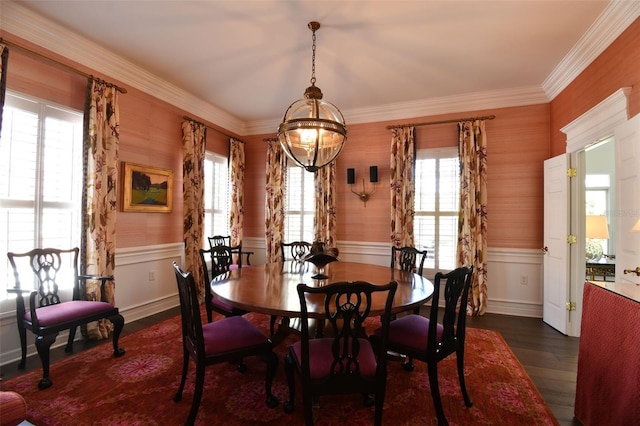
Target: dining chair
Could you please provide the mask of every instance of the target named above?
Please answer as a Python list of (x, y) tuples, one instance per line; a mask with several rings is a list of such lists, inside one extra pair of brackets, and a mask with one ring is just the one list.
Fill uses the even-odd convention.
[[(282, 262), (288, 261), (303, 262), (305, 257), (311, 253), (312, 243), (304, 241), (296, 241), (288, 243), (280, 242), (281, 256)], [(272, 315), (270, 319), (270, 331), (272, 337), (275, 332), (275, 325), (277, 321), (277, 316)]]
[(234, 246), (231, 245), (231, 236), (216, 235), (212, 237), (207, 237), (208, 242), (210, 248), (221, 245), (231, 247), (234, 257), (235, 261), (234, 265), (238, 265), (234, 267), (243, 267), (243, 256), (245, 260), (244, 263), (245, 266), (250, 266), (250, 256), (255, 253), (251, 251), (242, 251), (242, 243)]
[(196, 376), (193, 400), (185, 425), (194, 425), (203, 392), (206, 366), (226, 362), (230, 362), (249, 356), (260, 356), (267, 364), (265, 384), (266, 398), (266, 403), (269, 408), (277, 406), (279, 401), (272, 393), (272, 383), (277, 369), (278, 361), (277, 355), (273, 352), (272, 343), (263, 333), (242, 316), (225, 317), (214, 322), (202, 324), (198, 299), (198, 294), (192, 274), (183, 271), (174, 261), (173, 264), (179, 293), (182, 322), (183, 346), (183, 362), (181, 379), (178, 389), (173, 398), (176, 403), (181, 400), (185, 384), (190, 358), (196, 365)]
[[(285, 370), (289, 387), (289, 399), (284, 405), (285, 412), (290, 413), (294, 411), (295, 387), (294, 371), (301, 378), (304, 415), (306, 426), (314, 423), (313, 403), (323, 395), (362, 393), (366, 405), (375, 405), (374, 424), (381, 425), (387, 373), (386, 358), (386, 345), (391, 307), (398, 284), (394, 281), (384, 285), (376, 285), (362, 281), (353, 282), (338, 282), (319, 287), (311, 287), (301, 283), (297, 287), (301, 310), (301, 339), (290, 346), (285, 359)], [(375, 350), (366, 336), (363, 323), (369, 315), (372, 298), (386, 298), (379, 340)], [(310, 316), (308, 310), (309, 305), (323, 307), (323, 315), (316, 323), (325, 323), (325, 333), (318, 334), (310, 330)]]
[(293, 241), (295, 242), (286, 243), (282, 242), (280, 243), (281, 253), (281, 258), (283, 262), (287, 260), (303, 261), (305, 256), (311, 253), (312, 244), (308, 242), (304, 241)]
[[(464, 374), (464, 359), (466, 316), (466, 310), (469, 290), (473, 273), (473, 267), (460, 267), (446, 274), (439, 272), (435, 275), (434, 288), (429, 318), (420, 315), (412, 314), (391, 321), (388, 332), (387, 346), (388, 350), (407, 355), (410, 359), (402, 366), (408, 371), (415, 369), (412, 360), (416, 359), (427, 363), (429, 383), (439, 425), (448, 425), (442, 406), (438, 377), (438, 363), (452, 354), (456, 353), (457, 368), (461, 391), (466, 407), (473, 406), (465, 385)], [(446, 280), (443, 293), (444, 311), (442, 322), (438, 322), (440, 295), (440, 285), (442, 280)], [(374, 346), (383, 341), (384, 330), (378, 327), (370, 337)]]
[(391, 246), (391, 268), (397, 268), (404, 271), (416, 273), (422, 275), (425, 261), (428, 253), (427, 250), (420, 251), (414, 247), (409, 246), (399, 247)]
[(230, 270), (232, 263), (232, 251), (230, 247), (225, 245), (212, 246), (209, 250), (203, 249), (199, 250), (204, 281), (205, 297), (205, 307), (207, 315), (207, 322), (212, 322), (212, 314), (214, 310), (226, 317), (244, 315), (247, 311), (236, 308), (221, 300), (214, 296), (211, 290), (211, 279)]
[[(6, 290), (16, 294), (16, 307), (17, 323), (21, 347), (21, 360), (17, 368), (24, 369), (26, 364), (27, 347), (26, 342), (26, 329), (31, 330), (36, 335), (35, 344), (43, 369), (43, 377), (38, 384), (39, 389), (46, 389), (53, 384), (49, 376), (50, 364), (50, 349), (60, 331), (69, 330), (65, 352), (72, 352), (77, 327), (102, 319), (107, 319), (113, 323), (113, 356), (118, 357), (124, 355), (125, 350), (119, 347), (119, 337), (124, 325), (124, 319), (119, 310), (106, 300), (105, 283), (114, 279), (112, 276), (104, 276), (82, 275), (78, 273), (79, 247), (69, 249), (37, 248), (25, 253), (6, 253), (13, 270), (15, 281), (15, 287)], [(88, 280), (100, 281), (98, 297), (102, 300), (85, 300), (86, 284)], [(72, 300), (65, 300), (59, 291), (67, 285), (72, 286)], [(30, 293), (28, 309), (26, 308), (23, 293)], [(33, 285), (22, 287), (26, 283), (35, 283), (35, 290)]]

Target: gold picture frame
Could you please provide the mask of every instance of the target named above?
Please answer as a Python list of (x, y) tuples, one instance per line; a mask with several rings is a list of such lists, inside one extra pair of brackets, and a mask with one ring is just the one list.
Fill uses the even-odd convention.
[(173, 201), (173, 171), (164, 169), (123, 162), (123, 185), (122, 210), (126, 212), (171, 212)]

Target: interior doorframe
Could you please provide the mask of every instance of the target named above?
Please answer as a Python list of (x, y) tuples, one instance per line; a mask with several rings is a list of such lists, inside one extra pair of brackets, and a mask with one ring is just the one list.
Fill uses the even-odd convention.
[(628, 120), (628, 97), (631, 91), (631, 87), (625, 87), (618, 90), (594, 107), (560, 130), (567, 135), (566, 146), (566, 153), (571, 154), (571, 164), (577, 168), (577, 174), (571, 183), (570, 208), (570, 232), (577, 237), (577, 243), (570, 246), (570, 268), (569, 275), (570, 301), (575, 303), (576, 308), (574, 315), (570, 315), (570, 319), (567, 329), (569, 336), (579, 336), (581, 323), (583, 288), (586, 270), (585, 265), (585, 187), (584, 183), (585, 173), (584, 167), (585, 163), (584, 154), (585, 148), (599, 141), (613, 137), (615, 128)]

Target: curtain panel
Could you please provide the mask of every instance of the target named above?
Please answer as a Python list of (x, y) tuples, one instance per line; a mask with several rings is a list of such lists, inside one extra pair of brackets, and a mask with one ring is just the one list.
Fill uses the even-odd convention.
[(392, 130), (390, 169), (391, 209), (391, 242), (395, 247), (414, 246), (414, 227), (415, 169), (415, 158), (416, 154), (415, 139), (415, 126), (406, 128), (397, 128)]
[(266, 168), (265, 223), (266, 253), (266, 263), (278, 262), (281, 258), (280, 249), (280, 243), (284, 238), (284, 203), (287, 160), (286, 154), (277, 140), (268, 140), (267, 145)]
[(245, 161), (244, 142), (231, 138), (229, 141), (229, 163), (230, 169), (229, 173), (231, 197), (230, 198), (230, 214), (229, 221), (231, 246), (234, 246), (242, 243), (243, 235), (243, 225), (244, 185)]
[(183, 234), (185, 250), (185, 262), (184, 269), (191, 272), (194, 278), (200, 299), (204, 299), (204, 279), (200, 262), (199, 249), (203, 247), (204, 231), (204, 161), (206, 146), (206, 128), (204, 124), (189, 120), (185, 120), (182, 124), (183, 170)]
[(0, 43), (0, 133), (2, 129), (2, 122), (3, 112), (5, 100), (6, 86), (7, 72), (9, 49), (5, 44)]
[[(85, 171), (84, 176), (82, 247), (83, 258), (81, 264), (82, 272), (94, 275), (113, 276), (115, 269), (116, 229), (118, 177), (119, 137), (119, 120), (118, 89), (112, 85), (95, 79), (89, 79), (87, 87), (84, 120), (84, 145), (83, 150)], [(105, 339), (113, 329), (113, 324), (105, 319), (86, 326), (86, 336), (91, 339)], [(99, 283), (88, 280), (85, 297), (89, 300), (101, 300)], [(110, 281), (105, 284), (106, 300), (115, 305), (115, 283)]]
[(484, 119), (459, 123), (459, 142), (458, 146), (460, 162), (460, 201), (457, 258), (459, 266), (474, 266), (474, 272), (470, 292), (468, 314), (475, 316), (484, 314), (487, 307), (487, 162), (487, 139)]
[(314, 241), (324, 242), (325, 249), (334, 248), (336, 241), (336, 193), (335, 189), (336, 173), (336, 166), (334, 161), (328, 165), (320, 169), (315, 172), (314, 181), (316, 193), (315, 202), (314, 227)]

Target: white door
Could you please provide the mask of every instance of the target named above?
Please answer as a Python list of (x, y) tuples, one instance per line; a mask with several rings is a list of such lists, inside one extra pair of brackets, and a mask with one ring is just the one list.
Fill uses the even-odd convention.
[(570, 247), (567, 241), (570, 221), (569, 209), (570, 193), (570, 182), (567, 171), (570, 166), (570, 157), (567, 153), (544, 161), (544, 237), (543, 241), (545, 253), (543, 265), (544, 269), (543, 300), (543, 321), (563, 334), (567, 334), (568, 318), (568, 311), (565, 304), (569, 301), (569, 293)]
[(625, 269), (635, 270), (640, 264), (640, 232), (631, 232), (632, 228), (640, 218), (640, 114), (616, 128), (614, 133), (616, 150), (616, 207), (617, 211), (616, 242), (616, 282), (627, 282), (640, 283), (640, 277), (633, 273), (624, 274)]

